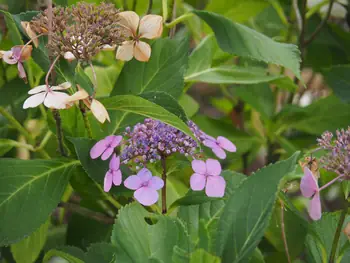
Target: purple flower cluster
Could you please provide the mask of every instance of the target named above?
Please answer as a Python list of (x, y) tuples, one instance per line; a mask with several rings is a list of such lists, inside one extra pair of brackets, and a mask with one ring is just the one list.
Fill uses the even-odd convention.
[[(124, 133), (124, 137), (112, 135), (105, 138), (96, 143), (90, 151), (90, 158), (95, 159), (101, 156), (101, 160), (106, 160), (112, 156), (104, 181), (104, 189), (107, 193), (111, 188), (112, 184), (119, 185), (122, 183), (122, 176), (120, 168), (120, 163), (126, 164), (132, 162), (144, 167), (148, 164), (161, 159), (165, 159), (172, 154), (179, 153), (193, 158), (192, 165), (194, 172), (190, 180), (190, 185), (193, 191), (200, 191), (204, 189), (207, 195), (211, 197), (222, 197), (225, 192), (226, 183), (224, 179), (221, 175), (221, 165), (217, 160), (209, 159), (205, 162), (201, 160), (196, 160), (197, 153), (199, 153), (200, 149), (197, 141), (190, 136), (175, 128), (160, 121), (148, 118), (142, 123), (136, 124), (132, 129), (128, 127)], [(160, 178), (152, 175), (150, 171), (146, 168), (142, 168), (137, 174), (129, 176), (124, 182), (125, 187), (135, 191), (134, 198), (142, 204), (148, 206), (156, 203), (159, 197), (157, 190), (163, 188), (165, 182)], [(210, 148), (221, 159), (227, 158), (224, 150), (232, 152), (236, 151), (235, 145), (227, 139), (221, 136), (216, 139), (206, 134), (198, 128), (198, 126), (189, 120), (188, 125), (191, 130), (198, 141)], [(121, 151), (114, 150), (121, 145), (122, 147)], [(117, 156), (117, 152), (121, 152), (121, 157)]]
[(162, 157), (166, 157), (174, 153), (184, 154), (186, 156), (190, 155), (193, 156), (197, 149), (198, 143), (193, 139), (179, 130), (171, 126), (157, 120), (149, 119), (144, 119), (144, 123), (139, 123), (135, 125), (133, 129), (127, 128), (124, 135), (127, 138), (125, 142), (125, 147), (122, 152), (121, 157), (124, 163), (126, 163), (131, 160), (143, 166), (148, 162), (154, 162), (161, 159)]

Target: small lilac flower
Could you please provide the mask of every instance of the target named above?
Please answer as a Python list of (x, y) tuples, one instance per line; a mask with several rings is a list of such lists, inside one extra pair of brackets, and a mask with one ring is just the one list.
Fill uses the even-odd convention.
[(120, 136), (110, 135), (99, 141), (94, 145), (90, 151), (90, 156), (93, 160), (101, 156), (102, 161), (103, 160), (107, 160), (113, 153), (115, 148), (119, 145), (122, 140), (122, 136)]
[(136, 190), (134, 193), (134, 198), (144, 206), (149, 206), (157, 202), (159, 196), (157, 190), (161, 189), (165, 185), (162, 179), (156, 176), (152, 176), (151, 172), (147, 168), (143, 168), (135, 175), (129, 176), (124, 182), (124, 186), (132, 190)]
[(310, 214), (311, 219), (315, 220), (319, 220), (321, 218), (321, 214), (322, 214), (321, 210), (320, 193), (319, 195), (320, 189), (318, 183), (316, 179), (308, 167), (304, 167), (304, 175), (301, 180), (300, 185), (300, 189), (303, 196), (307, 198), (312, 198), (308, 208), (309, 216)]
[(224, 150), (231, 152), (236, 152), (236, 146), (230, 141), (226, 138), (222, 136), (217, 137), (217, 139), (208, 135), (206, 135), (206, 137), (203, 142), (204, 145), (212, 149), (213, 153), (219, 158), (221, 159), (225, 159), (226, 158), (226, 154)]
[(122, 176), (120, 168), (120, 159), (119, 155), (117, 158), (116, 154), (113, 154), (112, 158), (110, 161), (109, 165), (109, 169), (106, 174), (104, 180), (104, 190), (105, 192), (109, 192), (112, 186), (112, 183), (117, 186), (121, 184), (122, 180)]
[(192, 167), (195, 173), (191, 176), (190, 181), (190, 185), (192, 190), (196, 191), (200, 191), (205, 188), (206, 195), (210, 197), (224, 197), (226, 183), (223, 177), (219, 175), (221, 172), (221, 167), (220, 163), (216, 160), (213, 159), (209, 159), (205, 161), (199, 160), (192, 160)]

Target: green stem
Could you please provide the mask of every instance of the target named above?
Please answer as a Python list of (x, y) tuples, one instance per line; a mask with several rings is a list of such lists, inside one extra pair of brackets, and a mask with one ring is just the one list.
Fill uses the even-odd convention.
[(79, 103), (79, 107), (83, 117), (85, 127), (88, 133), (89, 138), (91, 139), (93, 138), (92, 133), (91, 127), (88, 117), (86, 113), (86, 110), (83, 104), (84, 103), (80, 101)]
[(117, 209), (119, 209), (123, 206), (109, 194), (105, 192), (99, 184), (94, 181), (94, 182), (96, 186), (100, 191), (106, 200), (107, 200)]
[(329, 259), (329, 263), (334, 263), (335, 261), (336, 254), (339, 241), (342, 228), (348, 211), (348, 202), (346, 199), (346, 203), (344, 208), (340, 216), (336, 231), (334, 237), (332, 245), (331, 254)]
[(43, 149), (46, 145), (50, 139), (53, 133), (49, 130), (45, 135), (39, 146), (35, 149), (35, 151), (39, 151)]
[(63, 140), (63, 133), (61, 121), (61, 118), (58, 110), (54, 109), (53, 111), (53, 115), (56, 122), (56, 133), (58, 144), (59, 150), (61, 155), (65, 157), (67, 157), (67, 155), (65, 151)]
[(152, 11), (153, 4), (153, 0), (149, 0), (148, 11), (147, 9), (147, 14), (150, 14)]
[(188, 19), (189, 18), (193, 17), (195, 15), (192, 13), (188, 13), (184, 14), (173, 20), (172, 22), (168, 23), (165, 24), (166, 27), (171, 28), (184, 21)]
[(167, 20), (168, 12), (168, 1), (166, 0), (162, 0), (162, 10), (164, 24)]

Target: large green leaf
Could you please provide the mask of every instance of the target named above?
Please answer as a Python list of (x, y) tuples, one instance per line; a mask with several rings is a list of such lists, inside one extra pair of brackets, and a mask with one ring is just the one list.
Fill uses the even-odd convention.
[(126, 94), (131, 94), (138, 95), (146, 92), (157, 91), (163, 91), (177, 98), (181, 95), (184, 84), (183, 77), (187, 65), (188, 55), (188, 39), (186, 38), (181, 40), (163, 39), (156, 40), (152, 45), (152, 53), (149, 62), (140, 62), (135, 60), (125, 63), (124, 67), (111, 94), (113, 95)]
[(90, 246), (86, 254), (86, 263), (111, 263), (115, 257), (116, 249), (114, 246), (108, 243), (95, 243)]
[(20, 101), (26, 97), (26, 93), (27, 93), (29, 89), (29, 85), (25, 83), (24, 82), (24, 81), (18, 78), (15, 79), (10, 81), (4, 84), (0, 89), (0, 106), (6, 106), (12, 104), (10, 103), (15, 103), (18, 101)]
[(169, 259), (172, 257), (174, 246), (180, 247), (188, 253), (190, 252), (189, 243), (189, 239), (186, 235), (184, 227), (178, 219), (162, 216), (155, 217), (156, 223), (152, 225), (147, 224), (145, 218), (153, 216), (142, 207), (142, 206), (137, 203), (133, 203), (124, 207), (120, 210), (115, 223), (111, 239), (113, 245), (117, 246), (117, 252), (116, 257), (118, 261), (127, 263), (132, 262), (153, 262), (148, 260), (157, 260), (155, 262), (169, 262)]
[[(47, 219), (49, 215), (57, 205), (68, 183), (71, 172), (75, 165), (80, 163), (76, 160), (30, 160), (8, 159), (0, 159), (0, 215), (0, 245), (6, 245), (17, 241), (39, 228)], [(25, 223), (22, 222), (25, 218)]]
[(23, 43), (21, 35), (17, 27), (14, 19), (12, 15), (6, 11), (0, 10), (0, 11), (4, 16), (6, 24), (10, 34), (10, 37), (14, 45), (22, 45)]
[(127, 113), (132, 113), (159, 120), (176, 128), (193, 137), (193, 135), (187, 125), (177, 116), (158, 105), (140, 97), (131, 95), (120, 95), (114, 97), (108, 98), (103, 100), (103, 103), (108, 110), (121, 111)]
[(23, 263), (31, 263), (35, 262), (39, 255), (46, 242), (48, 230), (50, 224), (50, 220), (46, 220), (48, 221), (45, 223), (28, 237), (15, 244), (11, 245), (11, 251), (16, 262)]
[(197, 250), (191, 254), (190, 263), (219, 263), (221, 262), (220, 258), (216, 257), (217, 256), (212, 255), (204, 250), (205, 249), (199, 249)]
[(293, 156), (286, 160), (268, 166), (260, 170), (246, 179), (234, 192), (229, 198), (218, 223), (218, 230), (216, 242), (216, 253), (221, 256), (224, 262), (244, 262), (252, 253), (260, 241), (269, 222), (278, 189), (279, 183), (282, 177), (293, 171), (299, 152), (296, 152)]
[(226, 52), (253, 59), (279, 65), (291, 69), (296, 76), (300, 79), (300, 53), (298, 49), (295, 45), (289, 44), (278, 43), (262, 34), (242, 25), (233, 22), (223, 16), (214, 13), (203, 11), (192, 11), (202, 19), (213, 29), (220, 48)]
[(349, 76), (350, 69), (350, 65), (336, 65), (324, 71), (326, 81), (330, 87), (331, 88), (332, 88), (336, 96), (338, 96), (342, 101), (350, 103), (350, 74)]

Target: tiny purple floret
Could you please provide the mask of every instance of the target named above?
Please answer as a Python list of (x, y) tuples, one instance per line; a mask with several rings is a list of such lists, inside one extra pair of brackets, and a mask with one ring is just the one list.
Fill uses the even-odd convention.
[(101, 156), (102, 161), (103, 160), (107, 160), (113, 153), (115, 148), (119, 145), (122, 140), (122, 136), (119, 136), (111, 135), (99, 141), (94, 145), (90, 151), (90, 156), (93, 160)]

